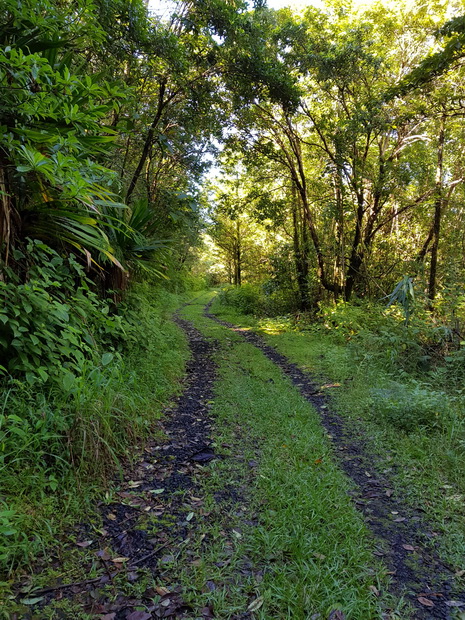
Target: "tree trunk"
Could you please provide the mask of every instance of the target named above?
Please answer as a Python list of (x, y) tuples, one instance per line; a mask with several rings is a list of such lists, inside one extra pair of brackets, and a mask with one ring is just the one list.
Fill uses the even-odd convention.
[(161, 118), (165, 106), (167, 102), (164, 100), (167, 81), (164, 77), (160, 85), (157, 110), (155, 116), (149, 129), (144, 144), (141, 156), (128, 188), (126, 195), (126, 203), (129, 203), (145, 164), (148, 157), (153, 140), (156, 128)]
[(234, 282), (236, 286), (241, 286), (242, 270), (242, 266), (241, 264), (242, 260), (240, 223), (239, 220), (236, 220), (236, 241), (235, 264), (235, 273), (234, 278), (235, 282)]
[(350, 258), (347, 273), (344, 290), (344, 297), (347, 302), (352, 295), (354, 286), (359, 276), (360, 270), (363, 260), (363, 251), (361, 247), (363, 219), (364, 213), (364, 201), (363, 194), (359, 193), (357, 198), (358, 204), (356, 218), (356, 225)]
[[(343, 192), (342, 167), (338, 162), (334, 180), (335, 186), (336, 218), (336, 227), (335, 231), (336, 245), (336, 251), (334, 277), (334, 281), (338, 284), (340, 289), (343, 289), (345, 278), (345, 258), (344, 235), (344, 201)], [(337, 297), (336, 291), (335, 296)]]
[[(11, 229), (11, 224), (10, 199), (8, 194), (5, 168), (0, 167), (0, 247), (5, 267), (8, 263)], [(1, 273), (0, 275), (0, 279), (3, 279)]]
[(308, 226), (308, 231), (315, 250), (317, 262), (317, 270), (318, 276), (323, 287), (337, 295), (341, 293), (341, 288), (338, 283), (329, 281), (327, 277), (324, 258), (317, 229), (312, 214), (308, 200), (307, 191), (307, 182), (304, 164), (299, 140), (294, 131), (290, 118), (286, 117), (288, 129), (287, 135), (294, 157), (293, 161), (288, 157), (289, 166), (291, 173), (293, 182), (301, 198), (305, 219)]
[(436, 295), (438, 252), (440, 233), (441, 220), (443, 208), (443, 158), (445, 134), (445, 115), (443, 115), (441, 121), (440, 130), (438, 138), (437, 159), (435, 191), (434, 216), (432, 230), (431, 260), (430, 265), (428, 292), (429, 304), (431, 309)]
[(299, 309), (303, 311), (308, 310), (310, 302), (309, 298), (308, 281), (308, 268), (307, 249), (305, 245), (303, 237), (301, 239), (301, 229), (306, 230), (301, 225), (300, 205), (299, 204), (294, 184), (292, 187), (292, 207), (293, 229), (293, 240), (294, 260), (297, 279), (299, 302)]

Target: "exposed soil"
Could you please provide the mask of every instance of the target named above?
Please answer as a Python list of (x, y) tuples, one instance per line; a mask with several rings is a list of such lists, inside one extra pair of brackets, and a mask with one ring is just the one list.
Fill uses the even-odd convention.
[[(199, 479), (208, 473), (208, 463), (220, 457), (212, 447), (210, 438), (211, 422), (208, 412), (216, 370), (212, 357), (216, 344), (208, 341), (188, 322), (176, 316), (175, 321), (187, 334), (192, 356), (186, 367), (185, 390), (159, 426), (168, 439), (165, 443), (152, 442), (145, 448), (142, 460), (127, 474), (111, 502), (101, 505), (102, 526), (99, 537), (87, 526), (80, 526), (77, 544), (92, 552), (94, 565), (99, 563), (101, 576), (72, 584), (59, 581), (42, 590), (29, 592), (28, 597), (43, 598), (29, 613), (11, 619), (45, 617), (41, 610), (53, 600), (71, 598), (83, 613), (95, 614), (103, 620), (144, 620), (156, 618), (214, 617), (210, 606), (193, 615), (193, 611), (184, 601), (172, 570), (180, 554), (187, 563), (196, 559), (189, 543), (198, 537), (199, 519), (207, 516), (199, 492)], [(155, 586), (137, 588), (134, 584), (145, 580), (149, 573)], [(69, 613), (56, 610), (53, 617), (70, 619)], [(19, 598), (24, 598), (27, 584), (22, 583)]]
[(452, 569), (442, 562), (435, 551), (435, 540), (438, 535), (426, 521), (421, 511), (413, 509), (393, 491), (392, 476), (396, 468), (381, 471), (380, 459), (370, 451), (369, 441), (362, 430), (354, 431), (343, 418), (331, 410), (330, 399), (322, 389), (321, 384), (270, 346), (257, 334), (221, 320), (209, 312), (210, 304), (205, 308), (205, 316), (238, 333), (250, 344), (258, 348), (287, 375), (305, 398), (319, 413), (323, 424), (333, 444), (335, 453), (343, 469), (356, 485), (353, 494), (355, 505), (363, 514), (367, 524), (375, 536), (375, 554), (381, 557), (389, 569), (391, 576), (391, 592), (397, 596), (405, 596), (415, 609), (415, 619), (453, 618), (456, 611), (465, 608), (465, 593), (457, 590)]

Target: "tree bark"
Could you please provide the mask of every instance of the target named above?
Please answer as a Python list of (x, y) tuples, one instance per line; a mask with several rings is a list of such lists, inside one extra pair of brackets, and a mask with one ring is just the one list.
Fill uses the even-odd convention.
[[(11, 218), (10, 201), (7, 186), (6, 172), (4, 167), (0, 166), (0, 247), (5, 266), (8, 264), (11, 229)], [(0, 275), (0, 279), (3, 279), (1, 273)]]
[(303, 234), (305, 227), (302, 227), (301, 222), (300, 206), (298, 200), (297, 193), (293, 184), (292, 187), (292, 208), (293, 230), (293, 243), (294, 261), (296, 272), (299, 301), (299, 309), (303, 311), (308, 310), (310, 303), (308, 285), (308, 261), (306, 245), (304, 241)]
[(126, 195), (126, 203), (129, 203), (145, 164), (148, 157), (153, 140), (156, 128), (162, 116), (165, 107), (167, 103), (165, 99), (165, 95), (167, 83), (167, 79), (165, 78), (161, 81), (157, 109), (155, 116), (149, 129), (146, 137), (140, 159), (128, 187)]
[(444, 152), (445, 130), (445, 113), (441, 119), (440, 129), (438, 138), (437, 159), (435, 190), (434, 215), (432, 230), (432, 235), (431, 256), (429, 277), (428, 292), (429, 304), (431, 310), (436, 295), (437, 275), (438, 254), (441, 220), (443, 208), (443, 162)]
[(242, 261), (241, 238), (240, 224), (239, 220), (236, 220), (236, 232), (235, 255), (235, 263), (234, 284), (237, 286), (241, 286), (242, 274)]

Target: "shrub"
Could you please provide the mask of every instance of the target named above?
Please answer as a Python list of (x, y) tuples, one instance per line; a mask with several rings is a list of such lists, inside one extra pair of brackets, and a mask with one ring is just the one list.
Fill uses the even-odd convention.
[[(112, 341), (122, 335), (120, 318), (110, 315), (110, 302), (99, 299), (93, 289), (93, 283), (86, 277), (83, 269), (73, 255), (63, 259), (53, 249), (38, 241), (30, 241), (27, 248), (29, 266), (24, 283), (10, 271), (8, 281), (0, 281), (0, 296), (2, 303), (0, 310), (0, 371), (6, 376), (26, 380), (29, 385), (46, 384), (57, 384), (66, 391), (89, 363), (109, 363), (113, 354), (109, 349), (105, 354), (105, 348), (113, 349)], [(25, 256), (16, 249), (15, 259), (24, 262)]]
[(287, 292), (275, 287), (271, 281), (266, 281), (261, 285), (244, 284), (238, 287), (232, 287), (223, 288), (219, 295), (219, 300), (222, 305), (230, 306), (244, 314), (251, 314), (274, 317), (272, 316), (280, 316), (295, 311), (297, 307), (295, 298), (287, 294)]
[[(76, 487), (102, 482), (118, 465), (121, 457), (128, 454), (131, 446), (145, 440), (159, 415), (161, 405), (177, 388), (186, 355), (185, 339), (173, 322), (168, 320), (171, 311), (181, 303), (179, 297), (146, 284), (135, 284), (116, 313), (111, 301), (98, 298), (80, 266), (73, 257), (62, 259), (56, 252), (40, 243), (30, 243), (33, 260), (23, 284), (16, 279), (0, 283), (0, 292), (5, 300), (0, 315), (8, 319), (0, 322), (1, 336), (10, 347), (1, 344), (3, 374), (0, 398), (0, 572), (8, 572), (40, 551), (41, 537), (51, 535), (65, 518), (76, 497)], [(35, 364), (44, 371), (36, 371)]]
[(385, 422), (405, 432), (411, 432), (421, 427), (432, 429), (443, 427), (447, 414), (447, 398), (445, 393), (426, 389), (416, 384), (412, 385), (404, 384), (393, 384), (388, 388), (371, 390), (371, 403), (375, 416), (379, 417)]
[(234, 287), (223, 288), (219, 295), (219, 300), (222, 305), (227, 305), (233, 307), (243, 314), (259, 314), (263, 308), (263, 292), (259, 286), (248, 284), (243, 284), (245, 285)]

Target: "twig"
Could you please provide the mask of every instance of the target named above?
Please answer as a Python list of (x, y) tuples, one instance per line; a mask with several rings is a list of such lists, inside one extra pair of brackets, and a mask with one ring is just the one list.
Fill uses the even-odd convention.
[(53, 586), (39, 590), (34, 590), (29, 594), (33, 594), (35, 596), (44, 594), (58, 590), (65, 589), (76, 586), (80, 586), (95, 583), (101, 580), (104, 575), (95, 578), (89, 579), (83, 581), (66, 584), (62, 584), (55, 586)]
[(134, 562), (132, 562), (131, 566), (135, 566), (141, 563), (155, 555), (160, 551), (169, 545), (169, 541), (161, 546), (141, 558), (140, 558)]
[[(80, 586), (88, 585), (90, 584), (99, 582), (106, 575), (102, 575), (95, 578), (84, 580), (83, 581), (57, 585), (46, 588), (31, 591), (30, 594), (35, 596), (45, 594), (59, 590)], [(150, 558), (169, 545), (169, 541), (134, 562), (133, 561), (129, 567), (128, 565), (127, 571), (129, 572), (132, 568)], [(107, 575), (111, 581), (114, 576), (121, 572), (117, 571), (112, 575), (109, 571)]]

